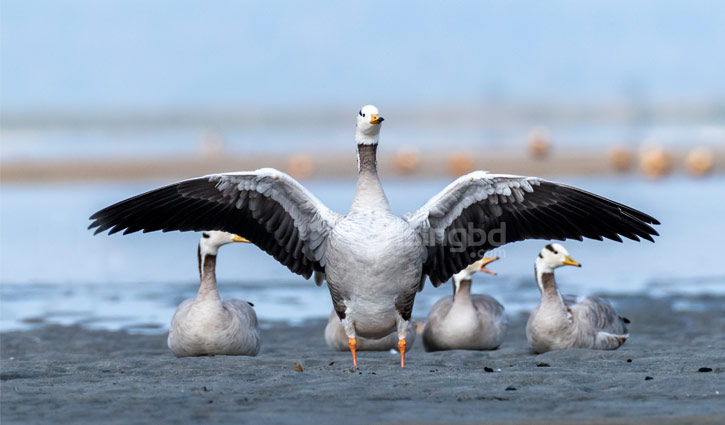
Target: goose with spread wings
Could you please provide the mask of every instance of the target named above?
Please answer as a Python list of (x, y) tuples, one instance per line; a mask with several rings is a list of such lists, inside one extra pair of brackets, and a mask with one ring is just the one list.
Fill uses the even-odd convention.
[(526, 239), (609, 239), (622, 242), (622, 238), (651, 240), (657, 233), (653, 227), (658, 221), (645, 213), (580, 189), (533, 177), (494, 174), (478, 171), (460, 177), (418, 210), (402, 217), (393, 214), (378, 176), (376, 155), (382, 119), (376, 107), (368, 105), (359, 110), (355, 135), (358, 160), (358, 178), (352, 205), (346, 216), (329, 209), (294, 179), (275, 169), (217, 174), (181, 181), (128, 199), (102, 209), (90, 217), (95, 232), (180, 231), (222, 230), (243, 236), (294, 272), (308, 278), (314, 274), (316, 283), (327, 281), (334, 308), (344, 328), (356, 366), (356, 337), (379, 338), (397, 330), (401, 363), (404, 367), (405, 339), (416, 293), (422, 289), (426, 277), (437, 287), (489, 250), (500, 245)]

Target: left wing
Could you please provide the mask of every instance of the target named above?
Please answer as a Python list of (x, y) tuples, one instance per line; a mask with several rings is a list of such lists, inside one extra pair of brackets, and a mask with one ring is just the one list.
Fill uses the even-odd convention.
[(558, 240), (590, 238), (600, 240), (606, 238), (621, 242), (620, 236), (639, 241), (641, 237), (653, 242), (652, 236), (659, 235), (649, 224), (660, 224), (656, 219), (640, 211), (577, 188), (533, 177), (493, 174), (477, 171), (457, 179), (418, 210), (402, 217), (419, 231), (423, 240), (425, 257), (423, 267), (423, 274), (428, 275), (434, 286), (438, 286), (471, 263), (483, 256), (486, 251), (507, 243), (529, 239), (554, 239)]

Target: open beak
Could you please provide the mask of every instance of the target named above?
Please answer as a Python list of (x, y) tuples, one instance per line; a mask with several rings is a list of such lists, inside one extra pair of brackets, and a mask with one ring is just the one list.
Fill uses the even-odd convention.
[(241, 237), (237, 235), (234, 235), (232, 240), (234, 241), (232, 242), (250, 243), (250, 241), (245, 238)]
[(498, 257), (484, 257), (482, 260), (482, 264), (480, 270), (482, 272), (487, 273), (493, 275), (497, 275), (497, 273), (492, 271), (485, 268), (486, 265), (491, 263), (499, 259)]
[(383, 122), (384, 120), (384, 118), (379, 116), (378, 114), (371, 114), (371, 117), (370, 124), (379, 124)]
[(565, 260), (563, 262), (564, 265), (568, 265), (572, 266), (581, 267), (581, 264), (574, 260), (569, 256), (567, 255), (565, 258)]

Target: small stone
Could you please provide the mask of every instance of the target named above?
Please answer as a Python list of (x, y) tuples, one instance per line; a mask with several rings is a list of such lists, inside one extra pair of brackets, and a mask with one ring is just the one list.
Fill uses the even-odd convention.
[(632, 359), (627, 359), (626, 362), (628, 363), (632, 363)]
[(539, 363), (537, 363), (536, 366), (539, 367), (550, 367), (550, 364), (543, 362)]
[(213, 402), (213, 400), (210, 400), (209, 399), (208, 404), (212, 404)]
[(203, 391), (207, 392), (210, 391), (205, 385), (203, 388)]
[(712, 368), (706, 367), (702, 367), (698, 369), (698, 372), (712, 372)]
[(645, 379), (646, 381), (651, 380), (655, 379), (654, 378), (650, 376), (646, 376)]
[(302, 367), (299, 363), (295, 363), (294, 370), (294, 371), (299, 372), (303, 372), (303, 368)]
[(484, 371), (490, 373), (494, 372), (494, 370), (492, 368), (488, 367), (484, 367)]
[(505, 391), (515, 391), (518, 389), (514, 388), (516, 387), (510, 386), (506, 388)]
[(333, 361), (329, 363), (329, 366), (331, 366), (335, 364), (335, 362)]

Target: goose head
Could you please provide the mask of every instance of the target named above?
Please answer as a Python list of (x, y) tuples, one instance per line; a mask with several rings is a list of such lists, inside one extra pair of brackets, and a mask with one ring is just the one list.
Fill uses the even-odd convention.
[(567, 250), (561, 245), (561, 244), (555, 243), (546, 245), (538, 255), (536, 262), (537, 270), (541, 273), (550, 273), (555, 269), (566, 265), (578, 267), (581, 267), (581, 264), (571, 258)]
[(458, 273), (453, 276), (454, 294), (457, 293), (460, 287), (461, 281), (470, 280), (474, 274), (480, 271), (492, 275), (496, 275), (496, 273), (486, 268), (485, 266), (499, 259), (498, 257), (484, 257), (479, 260), (471, 264), (465, 269)]
[(219, 247), (231, 243), (239, 242), (246, 243), (251, 243), (246, 239), (234, 234), (222, 231), (203, 231), (199, 244), (199, 253), (202, 258), (207, 255), (217, 255)]
[(382, 122), (384, 121), (384, 118), (380, 116), (377, 107), (371, 105), (367, 105), (362, 107), (358, 113), (357, 119), (355, 140), (358, 144), (371, 145), (377, 145)]

